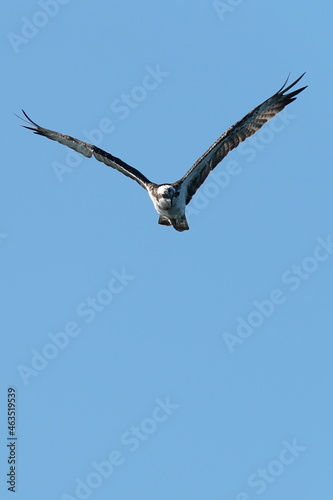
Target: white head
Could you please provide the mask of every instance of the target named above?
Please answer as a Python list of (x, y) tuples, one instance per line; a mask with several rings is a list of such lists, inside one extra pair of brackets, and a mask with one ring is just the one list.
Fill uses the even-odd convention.
[(175, 193), (175, 189), (173, 186), (165, 184), (158, 187), (157, 192), (159, 199), (160, 197), (168, 199), (172, 199)]

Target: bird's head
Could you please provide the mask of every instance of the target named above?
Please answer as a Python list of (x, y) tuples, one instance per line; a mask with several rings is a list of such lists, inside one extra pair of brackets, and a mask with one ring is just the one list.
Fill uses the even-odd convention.
[(158, 196), (160, 198), (162, 198), (172, 200), (175, 194), (175, 189), (173, 186), (169, 185), (161, 185), (163, 186), (159, 186), (157, 190)]

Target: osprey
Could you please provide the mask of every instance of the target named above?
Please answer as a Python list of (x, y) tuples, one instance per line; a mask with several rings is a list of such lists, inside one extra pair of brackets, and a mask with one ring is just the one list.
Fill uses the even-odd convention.
[(152, 182), (139, 171), (113, 155), (95, 146), (61, 133), (50, 130), (40, 126), (31, 120), (27, 114), (22, 110), (28, 121), (20, 117), (24, 121), (33, 126), (23, 126), (39, 134), (67, 146), (87, 157), (92, 157), (115, 169), (139, 183), (148, 193), (159, 216), (158, 223), (167, 226), (172, 226), (178, 231), (184, 231), (189, 229), (185, 214), (185, 208), (209, 174), (222, 160), (226, 155), (243, 141), (257, 132), (261, 127), (289, 104), (296, 99), (296, 95), (303, 91), (306, 86), (288, 93), (287, 92), (298, 83), (305, 73), (303, 73), (299, 78), (286, 88), (287, 80), (276, 93), (254, 109), (220, 136), (217, 140), (194, 164), (179, 181), (169, 184), (156, 184)]

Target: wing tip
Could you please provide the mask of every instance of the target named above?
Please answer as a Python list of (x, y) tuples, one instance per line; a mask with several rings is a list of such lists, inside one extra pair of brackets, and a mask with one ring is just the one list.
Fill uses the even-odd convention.
[(21, 120), (30, 125), (32, 125), (36, 128), (30, 127), (32, 126), (20, 125), (25, 128), (33, 131), (36, 133), (41, 133), (38, 131), (42, 128), (40, 126), (31, 119), (23, 109), (21, 109), (22, 112), (25, 118), (22, 118), (24, 117), (17, 115), (15, 112), (14, 115), (16, 116)]
[[(290, 76), (290, 73), (289, 73), (287, 78), (283, 85), (282, 86), (277, 92), (276, 94), (284, 94), (285, 96), (285, 92), (286, 92), (296, 85), (303, 77), (306, 73), (307, 72), (303, 72), (298, 78), (287, 87), (286, 86)], [(307, 86), (303, 86), (299, 91), (300, 92), (306, 88), (307, 88)]]

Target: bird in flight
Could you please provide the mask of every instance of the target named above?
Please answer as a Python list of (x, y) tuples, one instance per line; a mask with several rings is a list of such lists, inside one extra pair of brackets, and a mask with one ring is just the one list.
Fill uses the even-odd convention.
[(115, 169), (139, 183), (148, 193), (159, 216), (158, 223), (167, 226), (172, 226), (178, 231), (184, 231), (189, 229), (185, 213), (185, 208), (209, 174), (226, 156), (232, 150), (246, 139), (254, 134), (267, 122), (294, 100), (298, 94), (304, 90), (306, 86), (288, 93), (287, 92), (294, 87), (305, 74), (304, 72), (300, 77), (287, 87), (287, 82), (273, 95), (255, 108), (239, 121), (220, 136), (216, 141), (194, 164), (179, 181), (169, 184), (154, 184), (138, 170), (111, 154), (97, 147), (67, 135), (44, 128), (32, 121), (26, 113), (22, 111), (27, 120), (20, 118), (31, 126), (23, 126), (35, 133), (56, 141), (88, 157), (94, 156), (97, 160)]

